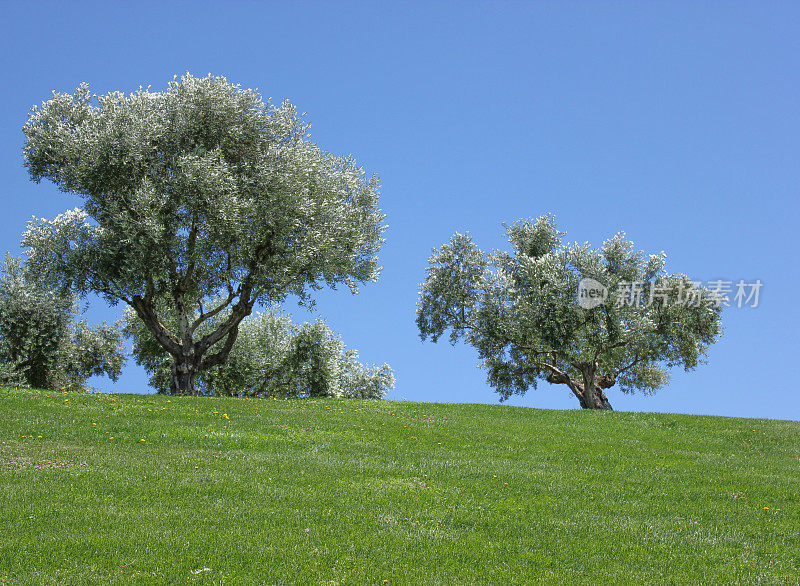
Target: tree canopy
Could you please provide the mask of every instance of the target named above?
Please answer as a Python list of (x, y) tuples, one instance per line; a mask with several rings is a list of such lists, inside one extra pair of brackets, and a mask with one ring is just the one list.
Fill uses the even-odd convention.
[[(623, 232), (605, 241), (599, 250), (587, 244), (565, 244), (552, 215), (532, 220), (522, 220), (506, 228), (511, 252), (496, 251), (488, 255), (480, 250), (469, 235), (456, 234), (430, 257), (427, 280), (421, 285), (416, 319), (421, 338), (436, 341), (447, 332), (453, 345), (462, 339), (476, 348), (490, 384), (504, 400), (514, 394), (523, 394), (542, 380), (567, 386), (584, 408), (611, 409), (605, 390), (617, 385), (627, 394), (639, 390), (650, 394), (669, 382), (669, 367), (680, 366), (690, 371), (705, 361), (708, 348), (721, 334), (721, 305), (711, 291), (695, 284), (685, 274), (670, 274), (665, 271), (666, 254), (647, 255), (637, 250)], [(589, 303), (579, 304), (580, 286), (584, 281), (596, 284), (598, 297)]]
[[(22, 241), (29, 249), (29, 266), (41, 277), (66, 283), (80, 294), (97, 292), (113, 304), (121, 301), (130, 306), (173, 360), (171, 392), (194, 394), (196, 373), (225, 362), (238, 335), (238, 325), (257, 303), (272, 304), (292, 295), (313, 304), (312, 291), (342, 283), (351, 290), (378, 277), (377, 252), (382, 242), (383, 216), (378, 207), (378, 177), (366, 175), (353, 158), (329, 155), (309, 140), (308, 125), (288, 101), (274, 107), (253, 90), (228, 83), (224, 77), (195, 77), (187, 73), (161, 93), (143, 89), (128, 95), (116, 92), (96, 97), (85, 83), (72, 94), (58, 93), (31, 112), (25, 128), (24, 161), (33, 180), (49, 179), (65, 192), (83, 197), (83, 206), (61, 214), (53, 220), (32, 219)], [(228, 317), (202, 336), (194, 335), (202, 325), (224, 311)]]

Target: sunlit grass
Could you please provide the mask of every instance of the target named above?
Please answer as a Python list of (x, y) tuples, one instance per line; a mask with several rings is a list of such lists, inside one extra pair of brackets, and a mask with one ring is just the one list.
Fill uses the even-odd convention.
[(4, 584), (252, 583), (371, 584), (690, 583), (797, 583), (800, 570), (800, 424), (795, 422), (634, 413), (564, 412), (495, 406), (340, 400), (252, 400), (17, 391), (0, 389), (0, 578)]

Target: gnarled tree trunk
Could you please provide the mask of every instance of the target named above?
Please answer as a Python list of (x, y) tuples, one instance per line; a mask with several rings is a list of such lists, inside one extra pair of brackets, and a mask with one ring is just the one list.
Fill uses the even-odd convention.
[[(231, 292), (229, 296), (221, 305), (207, 313), (202, 313), (191, 322), (186, 306), (183, 291), (179, 289), (174, 294), (175, 307), (178, 319), (177, 335), (170, 332), (160, 321), (153, 304), (154, 286), (149, 282), (148, 293), (143, 297), (135, 295), (130, 303), (159, 343), (172, 357), (172, 368), (170, 384), (170, 395), (199, 395), (200, 391), (196, 384), (197, 375), (202, 371), (225, 362), (228, 357), (237, 338), (239, 323), (251, 312), (256, 299), (251, 299), (252, 285), (241, 286), (236, 293)], [(220, 325), (197, 341), (192, 338), (199, 325), (228, 307), (238, 293), (239, 301), (230, 308), (230, 313)], [(208, 352), (219, 342), (223, 342), (221, 348)]]
[(603, 390), (603, 385), (607, 388), (613, 385), (614, 380), (605, 380), (609, 377), (597, 377), (594, 369), (589, 367), (584, 369), (583, 374), (583, 390), (582, 395), (579, 399), (582, 408), (587, 409), (592, 409), (613, 410)]
[(615, 377), (607, 375), (596, 376), (592, 369), (587, 368), (583, 374), (583, 380), (573, 378), (561, 372), (557, 373), (553, 372), (549, 373), (546, 379), (550, 383), (567, 385), (579, 401), (581, 408), (586, 409), (613, 410), (605, 393), (604, 389), (612, 387), (615, 383)]
[(196, 379), (200, 369), (198, 364), (186, 357), (173, 357), (172, 366), (172, 375), (170, 383), (170, 394), (175, 395), (199, 395), (199, 390), (196, 385)]
[(583, 409), (590, 409), (613, 410), (607, 397), (602, 389), (595, 385), (596, 386), (590, 387), (588, 394), (584, 389), (582, 396), (578, 396), (580, 404)]

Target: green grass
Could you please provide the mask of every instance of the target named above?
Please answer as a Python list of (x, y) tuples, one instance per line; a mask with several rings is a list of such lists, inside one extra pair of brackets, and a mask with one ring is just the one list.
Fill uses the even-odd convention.
[(554, 411), (498, 406), (340, 400), (265, 400), (64, 393), (0, 389), (0, 574), (1, 584), (464, 584), (641, 584), (800, 583), (800, 422), (639, 413)]

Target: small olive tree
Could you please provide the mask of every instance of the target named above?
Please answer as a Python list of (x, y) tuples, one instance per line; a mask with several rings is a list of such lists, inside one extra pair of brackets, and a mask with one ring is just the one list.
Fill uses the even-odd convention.
[[(297, 325), (293, 324), (289, 316), (273, 309), (264, 313), (257, 313), (241, 321), (238, 338), (225, 363), (203, 371), (198, 378), (198, 389), (202, 394), (232, 396), (244, 396), (380, 398), (394, 386), (394, 376), (389, 365), (373, 366), (360, 364), (356, 351), (346, 349), (340, 337), (334, 334), (322, 320)], [(169, 391), (170, 365), (169, 356), (133, 312), (128, 311), (125, 318), (126, 332), (133, 338), (135, 359), (151, 374), (151, 385), (159, 392), (164, 393)], [(205, 328), (213, 329), (213, 321)]]
[[(423, 340), (429, 337), (435, 342), (449, 329), (452, 344), (462, 339), (477, 349), (489, 383), (499, 392), (501, 400), (535, 387), (539, 380), (566, 385), (584, 409), (612, 409), (604, 391), (618, 384), (623, 392), (654, 392), (668, 382), (669, 367), (680, 366), (690, 371), (705, 360), (707, 349), (721, 334), (721, 307), (710, 291), (695, 286), (686, 275), (665, 273), (665, 254), (645, 256), (621, 233), (605, 242), (598, 251), (587, 244), (562, 244), (563, 233), (558, 231), (552, 215), (533, 220), (520, 221), (506, 229), (512, 252), (483, 253), (468, 235), (456, 234), (430, 257), (427, 279), (421, 286), (416, 320)], [(578, 305), (579, 285), (584, 279), (593, 279), (610, 293), (602, 303)]]
[[(130, 95), (117, 92), (95, 97), (84, 83), (73, 95), (54, 92), (52, 99), (32, 109), (25, 127), (24, 161), (33, 180), (50, 179), (62, 190), (82, 197), (85, 205), (52, 219), (32, 221), (22, 243), (30, 248), (29, 264), (38, 274), (68, 284), (81, 294), (97, 292), (112, 304), (122, 301), (132, 308), (171, 359), (170, 393), (196, 394), (195, 381), (198, 373), (225, 362), (237, 339), (240, 324), (257, 303), (274, 304), (293, 294), (309, 302), (311, 290), (343, 283), (355, 293), (358, 284), (378, 279), (377, 252), (382, 242), (383, 216), (378, 208), (378, 178), (367, 176), (351, 157), (333, 156), (320, 150), (308, 137), (308, 126), (288, 101), (277, 107), (265, 103), (257, 92), (229, 84), (224, 77), (195, 78), (188, 73), (161, 93), (142, 89)], [(224, 311), (228, 317), (199, 337), (200, 327)], [(176, 315), (175, 327), (167, 327), (161, 306)]]
[(20, 259), (7, 255), (0, 274), (0, 366), (0, 382), (23, 385), (36, 388), (73, 390), (85, 387), (86, 380), (93, 375), (106, 375), (116, 382), (126, 359), (122, 347), (120, 326), (104, 324), (91, 328), (85, 320), (79, 320), (76, 300), (71, 292), (44, 287), (28, 274)]

